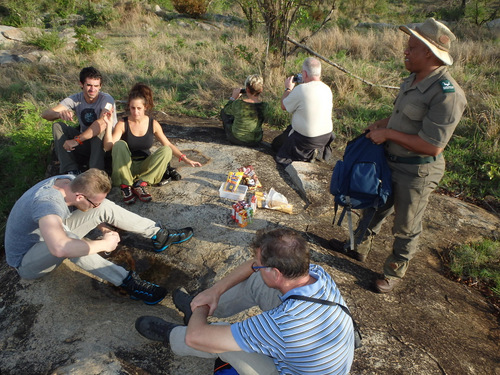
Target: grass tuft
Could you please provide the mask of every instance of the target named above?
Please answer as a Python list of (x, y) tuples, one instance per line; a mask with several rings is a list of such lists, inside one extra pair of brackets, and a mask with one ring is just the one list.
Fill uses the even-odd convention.
[(474, 282), (480, 282), (489, 286), (491, 290), (495, 293), (496, 297), (500, 299), (500, 242), (494, 240), (486, 239), (482, 241), (470, 244), (463, 245), (455, 249), (450, 252), (450, 270), (455, 276), (461, 280), (468, 280)]

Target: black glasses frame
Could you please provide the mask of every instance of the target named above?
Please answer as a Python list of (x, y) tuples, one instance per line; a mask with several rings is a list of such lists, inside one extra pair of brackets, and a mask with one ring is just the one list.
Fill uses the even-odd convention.
[(79, 194), (82, 196), (91, 204), (93, 208), (97, 208), (99, 207), (101, 203), (95, 204), (97, 203), (92, 202), (88, 197), (83, 194)]
[(253, 272), (257, 272), (261, 269), (268, 268), (273, 268), (270, 266), (257, 266), (256, 263), (254, 263), (251, 265)]

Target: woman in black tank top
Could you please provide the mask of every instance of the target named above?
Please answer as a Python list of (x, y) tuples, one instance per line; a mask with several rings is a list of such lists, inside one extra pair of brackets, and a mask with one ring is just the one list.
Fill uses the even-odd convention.
[[(103, 146), (106, 151), (112, 150), (112, 185), (121, 187), (124, 203), (133, 204), (137, 198), (145, 202), (151, 201), (152, 197), (146, 189), (148, 185), (158, 184), (161, 180), (171, 159), (175, 157), (194, 167), (201, 167), (200, 163), (189, 159), (173, 144), (168, 140), (158, 122), (146, 114), (154, 106), (151, 88), (138, 82), (130, 91), (127, 104), (130, 115), (119, 121), (113, 129), (110, 116), (105, 117), (107, 127), (103, 141)], [(155, 140), (162, 144), (154, 152), (150, 152)]]

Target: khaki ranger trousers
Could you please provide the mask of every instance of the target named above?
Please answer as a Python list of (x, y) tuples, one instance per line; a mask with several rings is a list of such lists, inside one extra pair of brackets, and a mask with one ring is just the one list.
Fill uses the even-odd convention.
[[(444, 157), (440, 156), (436, 161), (426, 164), (409, 164), (388, 162), (392, 172), (393, 194), (386, 204), (373, 214), (374, 209), (363, 210), (356, 233), (366, 233), (363, 229), (367, 228), (369, 233), (374, 234), (378, 233), (385, 219), (393, 212), (395, 213), (394, 224), (392, 230), (394, 237), (392, 253), (387, 258), (384, 265), (384, 276), (388, 278), (402, 278), (408, 269), (409, 263), (418, 250), (418, 240), (422, 230), (422, 220), (432, 191), (434, 191), (444, 174), (445, 166)], [(357, 244), (362, 239), (356, 239)]]

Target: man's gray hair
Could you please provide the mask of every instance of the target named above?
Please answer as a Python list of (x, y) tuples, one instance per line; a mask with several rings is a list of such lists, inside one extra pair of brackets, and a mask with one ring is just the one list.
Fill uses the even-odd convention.
[(320, 77), (321, 75), (321, 64), (319, 60), (313, 57), (309, 57), (304, 60), (302, 68), (309, 76), (314, 77)]

